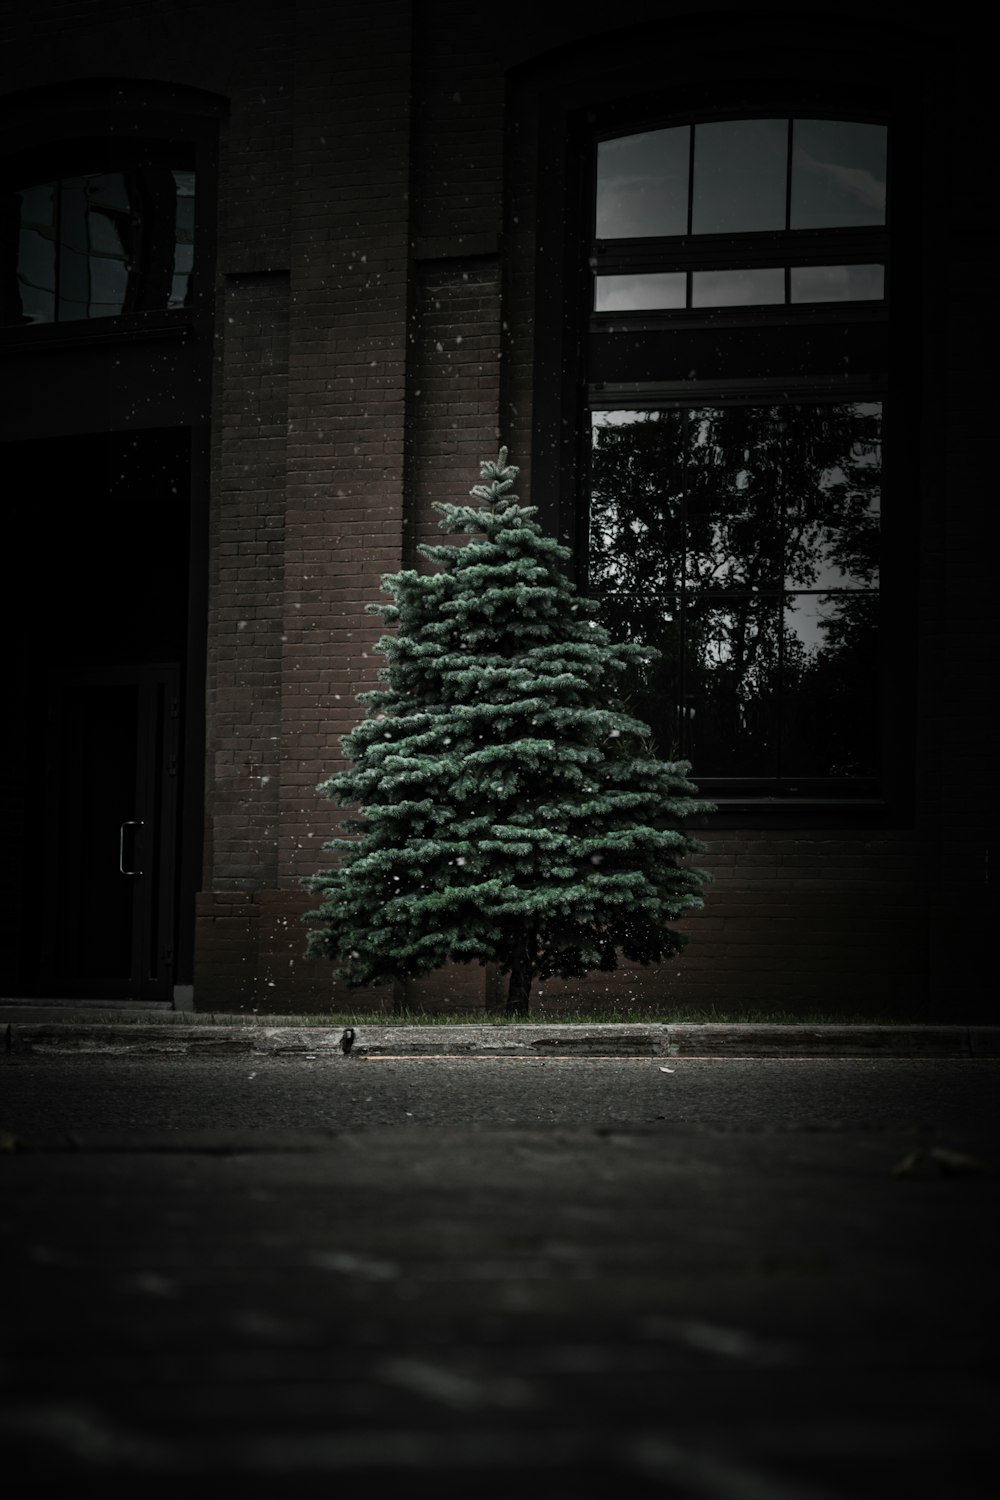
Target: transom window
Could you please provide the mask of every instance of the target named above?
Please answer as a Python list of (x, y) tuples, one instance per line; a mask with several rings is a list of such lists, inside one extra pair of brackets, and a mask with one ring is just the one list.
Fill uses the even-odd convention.
[[(599, 313), (879, 300), (884, 296), (887, 132), (882, 124), (790, 118), (736, 120), (693, 123), (613, 138), (598, 143), (595, 192), (594, 310)], [(844, 258), (829, 259), (839, 248)]]
[(746, 119), (694, 123), (608, 139), (598, 144), (595, 210), (597, 239), (682, 236), (883, 225), (886, 219), (886, 129), (883, 125), (833, 120), (797, 119)]
[(590, 501), (584, 548), (591, 588), (616, 636), (657, 647), (663, 655), (630, 685), (635, 711), (652, 725), (662, 753), (690, 757), (699, 783), (716, 798), (872, 799), (882, 788), (880, 621), (883, 420), (886, 408), (887, 128), (878, 122), (787, 117), (690, 121), (597, 140), (594, 151), (591, 328), (587, 346)]
[(8, 218), (10, 236), (17, 236), (4, 258), (8, 270), (3, 291), (3, 322), (8, 325), (52, 324), (188, 307), (194, 266), (195, 172), (176, 154), (149, 153), (123, 160), (120, 146), (91, 150), (85, 169), (17, 185), (12, 194), (13, 212)]

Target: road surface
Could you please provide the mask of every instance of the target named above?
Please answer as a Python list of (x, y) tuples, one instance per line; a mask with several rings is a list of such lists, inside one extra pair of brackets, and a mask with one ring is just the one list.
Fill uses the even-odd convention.
[(197, 1481), (289, 1496), (491, 1497), (512, 1494), (717, 1497), (721, 1500), (836, 1500), (901, 1493), (964, 1500), (989, 1495), (996, 1405), (997, 1062), (549, 1060), (9, 1059), (0, 1070), (4, 1279), (2, 1452), (36, 1484), (86, 1480), (148, 1497)]

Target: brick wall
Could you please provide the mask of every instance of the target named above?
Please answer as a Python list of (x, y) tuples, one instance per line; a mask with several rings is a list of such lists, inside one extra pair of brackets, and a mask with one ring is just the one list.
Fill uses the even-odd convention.
[[(342, 764), (339, 738), (358, 721), (357, 691), (374, 684), (381, 621), (363, 612), (384, 573), (414, 562), (418, 543), (439, 538), (433, 500), (462, 501), (501, 440), (521, 469), (519, 493), (544, 509), (552, 497), (532, 490), (533, 403), (539, 321), (537, 203), (559, 186), (541, 179), (537, 136), (565, 57), (602, 75), (606, 31), (667, 16), (663, 3), (582, 4), (566, 14), (516, 0), (500, 16), (451, 0), (383, 0), (126, 3), (44, 3), (7, 20), (0, 84), (5, 92), (89, 76), (148, 78), (207, 90), (229, 101), (221, 138), (209, 566), (204, 886), (197, 912), (196, 1004), (265, 1011), (341, 1004), (326, 965), (304, 961), (302, 914), (312, 902), (300, 881), (325, 863), (322, 847), (341, 819), (315, 785)], [(544, 1004), (683, 1003), (880, 1006), (900, 1000), (950, 1014), (967, 1006), (990, 928), (984, 823), (992, 633), (986, 622), (988, 549), (974, 517), (986, 511), (981, 445), (969, 437), (989, 430), (982, 307), (986, 227), (957, 212), (955, 233), (926, 229), (926, 287), (948, 263), (955, 295), (926, 298), (922, 419), (907, 436), (920, 444), (922, 565), (913, 596), (917, 619), (916, 812), (910, 828), (782, 831), (712, 828), (703, 862), (715, 875), (704, 912), (686, 920), (692, 943), (676, 964), (545, 987)], [(957, 119), (955, 141), (985, 138), (985, 103), (958, 10), (948, 35), (954, 58), (928, 86), (928, 104)], [(474, 965), (411, 985), (410, 1004), (492, 1003), (497, 975)], [(959, 152), (954, 202), (976, 203), (976, 162)], [(903, 7), (880, 5), (885, 20), (907, 15)]]
[(411, 323), (411, 343), (408, 427), (408, 509), (415, 543), (439, 544), (444, 539), (434, 502), (467, 504), (471, 487), (479, 481), (479, 461), (496, 456), (500, 435), (498, 431), (500, 297), (496, 254), (473, 259), (460, 258), (418, 262), (415, 269), (415, 308)]
[(209, 809), (206, 843), (206, 880), (210, 888), (247, 890), (278, 883), (278, 798), (281, 726), (282, 605), (284, 570), (288, 338), (288, 277), (284, 272), (225, 276), (220, 297), (225, 336), (218, 374), (220, 396), (216, 425), (218, 463), (210, 516), (209, 651), (207, 693), (207, 742)]

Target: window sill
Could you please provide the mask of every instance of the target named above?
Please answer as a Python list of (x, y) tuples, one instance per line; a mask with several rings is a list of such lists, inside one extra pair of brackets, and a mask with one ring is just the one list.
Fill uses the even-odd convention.
[(106, 345), (110, 343), (162, 339), (186, 340), (194, 335), (195, 316), (189, 309), (117, 317), (75, 321), (63, 324), (34, 324), (0, 329), (0, 351), (41, 352), (53, 349), (82, 348)]

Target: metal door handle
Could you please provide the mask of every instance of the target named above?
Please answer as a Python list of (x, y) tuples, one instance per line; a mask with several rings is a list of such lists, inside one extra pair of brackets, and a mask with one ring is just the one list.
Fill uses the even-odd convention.
[[(119, 856), (119, 869), (122, 874), (132, 876), (138, 876), (143, 873), (138, 869), (126, 869), (124, 862), (124, 841), (126, 828), (140, 828), (144, 826), (142, 820), (125, 820), (120, 827)], [(134, 857), (134, 846), (133, 844), (133, 859)]]

